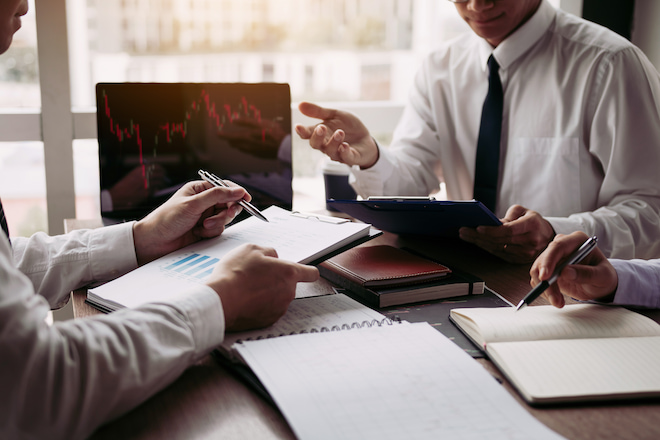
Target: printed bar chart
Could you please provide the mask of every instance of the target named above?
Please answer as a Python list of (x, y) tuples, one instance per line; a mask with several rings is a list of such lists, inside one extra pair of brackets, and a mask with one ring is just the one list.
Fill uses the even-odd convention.
[(196, 253), (194, 253), (180, 258), (172, 262), (167, 262), (161, 266), (161, 271), (165, 273), (166, 275), (187, 278), (194, 281), (200, 282), (212, 273), (214, 266), (220, 259)]

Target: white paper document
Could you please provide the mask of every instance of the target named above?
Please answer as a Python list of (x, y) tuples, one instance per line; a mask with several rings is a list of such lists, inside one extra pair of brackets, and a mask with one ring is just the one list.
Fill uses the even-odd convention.
[(427, 323), (419, 323), (324, 333), (295, 335), (236, 344), (235, 348), (245, 362), (259, 378), (286, 418), (298, 439), (485, 439), (557, 439), (562, 438), (533, 417), (476, 361)]
[(341, 220), (329, 221), (321, 220), (314, 216), (302, 216), (272, 205), (262, 212), (270, 222), (263, 222), (253, 216), (227, 228), (219, 237), (201, 241), (167, 255), (143, 266), (115, 280), (89, 290), (88, 299), (94, 304), (113, 310), (123, 307), (134, 307), (147, 302), (167, 300), (171, 296), (180, 294), (192, 285), (202, 283), (212, 272), (215, 266), (228, 252), (245, 243), (251, 243), (274, 248), (281, 259), (301, 263), (311, 262), (369, 234), (370, 225)]
[(343, 294), (333, 294), (321, 296), (295, 299), (290, 305), (285, 315), (271, 326), (266, 328), (226, 334), (219, 351), (228, 358), (235, 360), (232, 347), (235, 342), (271, 338), (300, 333), (313, 333), (344, 330), (349, 330), (380, 325), (394, 325), (394, 323), (380, 313), (362, 304)]

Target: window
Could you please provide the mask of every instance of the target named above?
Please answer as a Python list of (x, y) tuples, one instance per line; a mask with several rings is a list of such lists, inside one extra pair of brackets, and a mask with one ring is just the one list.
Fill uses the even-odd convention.
[[(169, 81), (250, 82), (270, 80), (290, 83), (293, 101), (311, 100), (350, 109), (364, 119), (376, 137), (386, 143), (397, 119), (419, 62), (434, 46), (467, 30), (451, 2), (434, 0), (51, 0), (38, 4), (40, 10), (59, 11), (67, 7), (68, 32), (59, 22), (54, 29), (40, 30), (46, 41), (68, 38), (74, 133), (71, 141), (75, 157), (75, 194), (78, 217), (98, 216), (98, 184), (95, 133), (94, 84), (103, 81)], [(15, 187), (35, 185), (33, 193), (43, 200), (46, 186), (50, 186), (49, 194), (69, 193), (58, 180), (46, 182), (44, 168), (50, 169), (50, 176), (57, 174), (59, 164), (43, 163), (39, 78), (37, 64), (35, 2), (30, 0), (30, 9), (10, 51), (0, 57), (0, 171), (4, 171), (13, 154), (23, 148), (29, 151), (28, 167), (17, 173), (22, 180), (0, 187), (0, 196), (10, 205)], [(318, 176), (323, 156), (293, 136), (295, 179), (313, 179)], [(49, 213), (50, 232), (56, 232), (62, 222), (57, 213)], [(57, 208), (59, 201), (49, 196), (48, 206)], [(36, 219), (45, 215), (42, 201), (41, 214), (24, 214)], [(68, 87), (54, 87), (52, 77), (48, 89), (58, 91)], [(581, 5), (581, 0), (561, 0), (572, 5)], [(53, 113), (47, 109), (43, 121), (51, 120)], [(294, 123), (302, 119), (294, 110)], [(9, 206), (8, 219), (16, 218)], [(560, 0), (551, 0), (556, 7)]]
[(390, 98), (391, 79), (390, 65), (386, 64), (376, 64), (372, 65), (361, 65), (360, 97), (364, 100), (389, 100)]
[(4, 133), (0, 146), (0, 195), (8, 220), (11, 235), (20, 236), (29, 236), (35, 232), (48, 230), (47, 219), (43, 143), (38, 141), (39, 129), (38, 113), (41, 102), (38, 71), (36, 25), (33, 1), (29, 1), (30, 11), (22, 20), (23, 27), (15, 34), (12, 45), (0, 58), (0, 124)]
[[(71, 51), (72, 87), (73, 106), (94, 107), (94, 85), (99, 82), (285, 82), (290, 84), (293, 102), (304, 100), (350, 105), (354, 111), (384, 112), (379, 106), (361, 106), (360, 101), (390, 101), (400, 108), (405, 98), (418, 64), (433, 45), (465, 31), (466, 27), (451, 3), (434, 0), (254, 0), (247, 1), (156, 0), (87, 0), (83, 13), (70, 14), (69, 34), (86, 43)], [(99, 210), (93, 207), (98, 197), (98, 176), (81, 166), (94, 165), (95, 141), (78, 140), (75, 151), (86, 159), (76, 158), (76, 183), (77, 217), (86, 216)], [(294, 186), (304, 192), (311, 188), (312, 194), (322, 194), (320, 169), (325, 157), (294, 136)], [(380, 126), (371, 127), (377, 139), (387, 141), (397, 116), (389, 106), (390, 119), (377, 117)], [(77, 5), (81, 0), (69, 0), (70, 10), (74, 1)]]
[(27, 15), (22, 18), (22, 27), (14, 36), (12, 44), (5, 54), (0, 55), (0, 108), (39, 108), (41, 103), (38, 74), (36, 25), (33, 0), (29, 0), (30, 9)]
[[(302, 99), (343, 101), (369, 99), (370, 92), (364, 93), (361, 72), (372, 68), (376, 58), (389, 67), (380, 73), (396, 87), (406, 91), (409, 84), (405, 81), (391, 82), (391, 73), (409, 65), (411, 56), (416, 62), (434, 45), (429, 42), (441, 42), (467, 29), (451, 3), (433, 0), (301, 0), (202, 1), (188, 0), (88, 0), (85, 13), (69, 14), (75, 20), (68, 24), (80, 41), (89, 42), (71, 53), (73, 71), (89, 71), (86, 81), (74, 83), (74, 88), (92, 89), (95, 83), (103, 81), (183, 81), (234, 82), (277, 81), (291, 83), (294, 102)], [(91, 93), (75, 93), (74, 106), (94, 106)], [(416, 63), (406, 73), (410, 79)], [(403, 53), (410, 57), (391, 56)]]

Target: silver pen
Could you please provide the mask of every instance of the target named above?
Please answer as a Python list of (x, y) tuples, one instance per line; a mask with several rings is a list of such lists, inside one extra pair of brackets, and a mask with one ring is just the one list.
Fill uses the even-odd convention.
[[(210, 183), (215, 186), (220, 187), (230, 187), (227, 183), (217, 176), (213, 174), (203, 170), (199, 170), (198, 173), (202, 179)], [(239, 205), (243, 207), (247, 212), (263, 221), (268, 222), (268, 220), (255, 206), (244, 200), (239, 200)]]
[(519, 310), (529, 304), (536, 299), (551, 285), (557, 281), (562, 271), (566, 266), (579, 263), (582, 260), (592, 251), (597, 244), (597, 236), (592, 236), (587, 240), (562, 263), (558, 265), (549, 279), (542, 281), (529, 292), (520, 302), (516, 307), (516, 311)]

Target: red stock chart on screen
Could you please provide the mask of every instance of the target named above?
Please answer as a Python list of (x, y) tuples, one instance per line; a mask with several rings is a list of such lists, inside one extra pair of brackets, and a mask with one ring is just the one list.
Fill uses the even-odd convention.
[(97, 126), (98, 130), (101, 190), (109, 195), (104, 211), (151, 210), (189, 180), (197, 180), (197, 170), (204, 169), (232, 180), (249, 190), (258, 206), (275, 204), (290, 208), (292, 195), (291, 186), (291, 120), (290, 93), (288, 85), (269, 83), (252, 84), (240, 83), (106, 83), (97, 85)]

